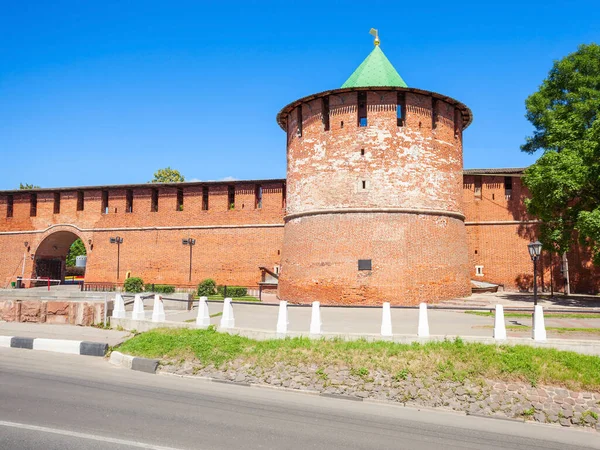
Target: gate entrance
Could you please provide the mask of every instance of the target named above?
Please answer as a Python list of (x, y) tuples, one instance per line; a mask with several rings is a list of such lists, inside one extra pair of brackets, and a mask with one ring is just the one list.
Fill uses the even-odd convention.
[[(85, 266), (81, 264), (77, 268), (76, 259), (74, 253), (85, 255), (86, 251), (85, 246), (76, 234), (66, 231), (58, 231), (45, 238), (37, 248), (34, 259), (33, 278), (41, 278), (55, 280), (60, 280), (60, 284), (76, 284), (83, 281), (85, 274)], [(47, 281), (33, 282), (37, 285), (45, 285)]]

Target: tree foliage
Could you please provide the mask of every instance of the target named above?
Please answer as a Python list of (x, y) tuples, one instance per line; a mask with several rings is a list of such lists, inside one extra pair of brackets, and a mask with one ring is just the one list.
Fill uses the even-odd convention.
[(154, 177), (151, 181), (151, 183), (171, 183), (184, 182), (185, 180), (184, 176), (177, 170), (168, 167), (163, 169), (160, 169), (154, 173)]
[(593, 249), (595, 264), (600, 265), (600, 119), (598, 115), (600, 108), (600, 46), (595, 44), (580, 46), (577, 51), (556, 62), (539, 89), (526, 100), (527, 117), (535, 129), (533, 134), (522, 147), (523, 152), (533, 153), (542, 149), (544, 153), (537, 162), (525, 171), (524, 182), (531, 192), (531, 198), (526, 201), (527, 210), (542, 221), (540, 237), (546, 248), (561, 253), (568, 250), (576, 237)]
[(22, 190), (24, 190), (37, 189), (41, 187), (36, 185), (25, 183), (20, 183), (19, 189)]
[(81, 239), (76, 239), (73, 243), (69, 249), (66, 260), (67, 267), (74, 267), (76, 264), (76, 260), (77, 256), (86, 255), (86, 251), (85, 246)]

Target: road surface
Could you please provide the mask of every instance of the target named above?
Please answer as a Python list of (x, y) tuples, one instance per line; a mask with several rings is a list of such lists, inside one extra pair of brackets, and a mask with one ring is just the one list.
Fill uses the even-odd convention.
[(146, 374), (110, 366), (104, 359), (17, 349), (0, 349), (0, 449), (56, 450), (77, 449), (123, 449), (142, 448), (165, 449), (329, 449), (333, 450), (376, 449), (493, 449), (565, 449), (600, 448), (600, 434), (594, 431), (581, 431), (557, 427), (464, 416), (454, 413), (416, 409), (284, 392), (276, 390), (236, 386), (175, 377)]

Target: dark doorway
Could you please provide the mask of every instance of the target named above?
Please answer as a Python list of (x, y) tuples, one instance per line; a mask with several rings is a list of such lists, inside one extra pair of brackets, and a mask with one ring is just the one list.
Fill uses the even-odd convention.
[(47, 279), (53, 280), (51, 285), (62, 284), (77, 284), (84, 281), (86, 258), (80, 259), (79, 263), (80, 267), (75, 266), (73, 255), (73, 247), (80, 246), (80, 254), (85, 255), (87, 250), (82, 242), (76, 234), (66, 231), (58, 231), (45, 238), (38, 247), (35, 253), (34, 265), (32, 278), (42, 278), (45, 280), (35, 281), (31, 285), (40, 286), (48, 284)]

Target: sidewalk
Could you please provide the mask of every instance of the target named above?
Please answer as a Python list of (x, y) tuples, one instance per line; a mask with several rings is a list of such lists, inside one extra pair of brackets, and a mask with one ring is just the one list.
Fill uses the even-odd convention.
[[(321, 307), (322, 333), (355, 334), (376, 335), (380, 333), (382, 308), (363, 308)], [(468, 314), (463, 311), (447, 311), (428, 309), (428, 318), (431, 335), (446, 336), (466, 336), (491, 337), (493, 333), (494, 317)], [(233, 304), (236, 329), (275, 331), (278, 313), (278, 306), (266, 304)], [(411, 335), (417, 333), (418, 319), (418, 309), (393, 308), (391, 312), (393, 333)], [(308, 334), (311, 320), (311, 307), (288, 305), (289, 332)], [(546, 314), (545, 321), (547, 328), (600, 328), (600, 319), (554, 318)], [(183, 326), (194, 327), (197, 310), (191, 311), (166, 311), (166, 320), (173, 326), (179, 323)], [(558, 336), (562, 339), (584, 339), (600, 341), (600, 333), (564, 333)], [(505, 322), (508, 328), (512, 325), (532, 326), (532, 319), (525, 317), (506, 317)], [(531, 329), (513, 330), (509, 328), (507, 332), (508, 337), (531, 337)], [(208, 302), (210, 316), (220, 313), (224, 303)], [(221, 316), (211, 317), (211, 324), (219, 326)], [(151, 320), (152, 311), (145, 310), (147, 320)]]
[(37, 338), (67, 340), (96, 342), (105, 343), (110, 346), (114, 346), (122, 342), (132, 335), (126, 331), (109, 330), (92, 327), (87, 327), (68, 325), (58, 325), (31, 323), (0, 322), (0, 336), (13, 336)]

